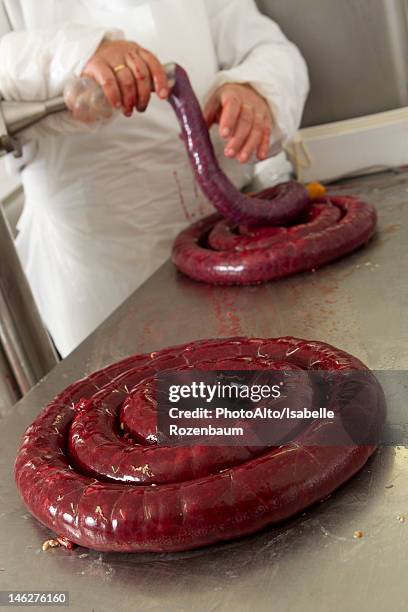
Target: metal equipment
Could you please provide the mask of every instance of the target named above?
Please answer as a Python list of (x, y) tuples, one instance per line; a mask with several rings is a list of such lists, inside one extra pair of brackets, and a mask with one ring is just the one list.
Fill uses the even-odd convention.
[[(43, 101), (0, 101), (0, 152), (12, 152), (17, 156), (21, 155), (21, 150), (20, 145), (16, 136), (21, 132), (49, 116), (56, 113), (68, 110), (63, 96), (54, 98)], [(170, 88), (174, 83), (174, 63), (169, 63), (164, 66), (168, 77)]]
[(14, 244), (13, 237), (3, 210), (0, 205), (0, 344), (15, 378), (21, 395), (23, 395), (58, 363), (58, 358), (51, 341), (43, 325), (27, 280), (21, 266)]
[(56, 98), (44, 101), (21, 101), (17, 102), (9, 101), (4, 101), (0, 102), (0, 150), (7, 152), (13, 152), (19, 156), (21, 153), (20, 146), (15, 136), (20, 132), (37, 123), (51, 114), (67, 110), (63, 95)]

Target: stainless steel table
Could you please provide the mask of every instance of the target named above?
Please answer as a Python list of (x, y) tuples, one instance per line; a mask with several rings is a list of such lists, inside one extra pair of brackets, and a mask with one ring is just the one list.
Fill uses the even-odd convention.
[[(408, 369), (408, 327), (404, 311), (408, 305), (407, 261), (408, 173), (381, 174), (340, 184), (335, 191), (359, 193), (378, 206), (381, 227), (378, 236), (368, 247), (324, 269), (268, 285), (245, 288), (212, 288), (183, 279), (168, 262), (66, 360), (59, 365), (0, 421), (2, 440), (0, 462), (0, 589), (55, 589), (70, 590), (71, 609), (104, 611), (139, 610), (167, 611), (277, 611), (386, 610), (406, 610), (408, 562), (408, 450), (403, 447), (382, 449), (355, 478), (326, 501), (283, 525), (242, 540), (185, 554), (137, 555), (100, 554), (79, 548), (72, 552), (59, 548), (43, 553), (40, 546), (50, 533), (32, 519), (20, 502), (13, 483), (12, 468), (19, 437), (43, 405), (71, 381), (125, 355), (204, 337), (239, 335), (279, 336), (287, 334), (326, 341), (353, 353), (375, 369)], [(352, 539), (356, 529), (365, 534), (360, 540)], [(397, 518), (407, 513), (407, 521)]]

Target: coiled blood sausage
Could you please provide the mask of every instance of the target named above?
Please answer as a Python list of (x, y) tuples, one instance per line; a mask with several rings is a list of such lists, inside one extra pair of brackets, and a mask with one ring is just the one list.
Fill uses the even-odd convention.
[(201, 109), (185, 71), (176, 64), (175, 71), (175, 83), (169, 98), (181, 127), (182, 137), (197, 181), (204, 195), (214, 206), (218, 212), (195, 223), (180, 233), (173, 246), (172, 259), (176, 266), (185, 274), (193, 279), (211, 284), (250, 284), (274, 280), (303, 271), (314, 269), (333, 261), (367, 243), (376, 231), (377, 217), (374, 207), (352, 196), (343, 197), (329, 196), (316, 201), (310, 199), (307, 189), (295, 180), (272, 187), (250, 197), (239, 192), (222, 171), (217, 161)]
[[(359, 430), (384, 418), (384, 398), (377, 380), (358, 359), (327, 344), (285, 337), (280, 338), (238, 338), (197, 341), (147, 354), (133, 356), (103, 369), (69, 386), (42, 410), (26, 432), (16, 460), (15, 477), (20, 495), (30, 512), (64, 541), (103, 551), (181, 551), (243, 536), (285, 519), (324, 498), (361, 469), (376, 447), (375, 442), (337, 444), (343, 426), (342, 413), (347, 390), (340, 379), (331, 388), (327, 407), (335, 413), (333, 419), (307, 421), (291, 441), (277, 447), (253, 446), (164, 446), (156, 443), (154, 381), (157, 373), (184, 369), (209, 370), (292, 370), (302, 373), (301, 380), (310, 378), (311, 371), (365, 373), (366, 381), (359, 391), (354, 408), (360, 413)], [(305, 389), (314, 384), (312, 380), (302, 383)]]

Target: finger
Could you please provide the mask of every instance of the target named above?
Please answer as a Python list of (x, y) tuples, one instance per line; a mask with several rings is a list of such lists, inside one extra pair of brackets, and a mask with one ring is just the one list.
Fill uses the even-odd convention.
[(225, 155), (228, 157), (233, 158), (237, 156), (248, 137), (252, 129), (254, 116), (252, 107), (246, 104), (242, 105), (240, 114), (238, 120), (236, 129), (233, 136), (228, 143), (225, 149)]
[(252, 129), (246, 141), (238, 155), (238, 160), (242, 163), (246, 163), (250, 158), (255, 151), (257, 151), (261, 143), (263, 134), (264, 126), (264, 115), (257, 113), (254, 117)]
[(140, 57), (144, 60), (148, 67), (153, 81), (154, 89), (158, 96), (162, 99), (168, 98), (169, 92), (169, 88), (168, 79), (164, 68), (155, 55), (151, 53), (145, 49), (141, 49), (139, 52)]
[(123, 112), (126, 116), (131, 116), (133, 109), (137, 103), (137, 88), (135, 80), (132, 72), (127, 66), (116, 72), (116, 77), (121, 93)]
[(136, 51), (129, 52), (127, 59), (127, 64), (131, 70), (135, 79), (138, 94), (137, 109), (140, 112), (144, 112), (150, 100), (152, 85), (152, 80), (148, 66), (146, 64)]
[(231, 136), (235, 131), (237, 126), (237, 122), (240, 115), (241, 109), (241, 103), (239, 99), (234, 96), (229, 96), (223, 105), (220, 121), (219, 130), (220, 136), (223, 138), (227, 138)]
[(120, 108), (122, 104), (121, 94), (117, 80), (110, 66), (100, 59), (95, 59), (87, 65), (82, 75), (88, 76), (96, 80), (101, 87), (109, 103), (115, 108)]
[(209, 129), (216, 122), (220, 107), (220, 102), (217, 95), (213, 95), (207, 102), (203, 111), (204, 117)]
[(270, 125), (268, 125), (268, 126), (264, 128), (262, 138), (258, 149), (257, 154), (259, 160), (264, 160), (267, 158), (270, 146), (270, 140), (272, 131)]

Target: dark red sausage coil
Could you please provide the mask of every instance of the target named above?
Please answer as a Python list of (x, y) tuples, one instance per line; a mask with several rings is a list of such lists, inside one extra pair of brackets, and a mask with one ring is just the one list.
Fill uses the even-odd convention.
[(305, 187), (294, 181), (275, 186), (251, 197), (246, 196), (238, 191), (220, 169), (200, 107), (186, 73), (179, 65), (175, 67), (175, 85), (171, 92), (169, 100), (180, 123), (183, 138), (196, 179), (204, 194), (219, 212), (193, 224), (178, 236), (173, 247), (172, 259), (177, 267), (188, 276), (196, 280), (214, 284), (249, 284), (274, 280), (303, 271), (315, 269), (348, 253), (367, 243), (374, 234), (377, 221), (375, 209), (370, 205), (354, 197), (331, 197), (311, 202)]
[(235, 228), (217, 214), (205, 218), (193, 224), (179, 234), (174, 244), (172, 258), (177, 267), (188, 276), (196, 280), (214, 284), (250, 284), (275, 280), (300, 272), (315, 269), (340, 257), (367, 243), (375, 231), (376, 223), (376, 213), (372, 207), (356, 198), (335, 196), (314, 202), (305, 214), (304, 222), (290, 227)]
[(175, 84), (170, 93), (169, 101), (173, 108), (181, 128), (181, 134), (197, 181), (206, 197), (210, 200), (221, 214), (236, 223), (266, 224), (273, 225), (288, 222), (297, 217), (306, 207), (308, 203), (308, 193), (305, 187), (299, 183), (292, 181), (276, 186), (268, 192), (267, 196), (250, 198), (239, 192), (221, 170), (217, 161), (200, 105), (196, 97), (186, 72), (182, 67), (175, 65), (175, 71), (174, 76)]
[[(328, 421), (309, 421), (297, 432), (294, 440), (279, 447), (164, 447), (155, 442), (154, 376), (160, 371), (186, 369), (292, 369), (307, 380), (311, 370), (333, 372), (365, 372), (370, 378), (358, 398), (369, 421), (383, 418), (384, 402), (382, 391), (375, 378), (359, 360), (326, 344), (287, 337), (275, 339), (236, 338), (198, 341), (148, 354), (134, 356), (101, 370), (70, 386), (45, 407), (26, 432), (16, 460), (15, 477), (21, 497), (32, 514), (64, 541), (103, 551), (181, 551), (246, 535), (289, 517), (325, 497), (359, 470), (375, 450), (373, 442), (343, 446), (332, 444), (341, 429), (342, 383), (334, 385), (328, 407), (334, 411), (335, 419)], [(305, 399), (309, 397), (308, 384), (304, 383)]]

